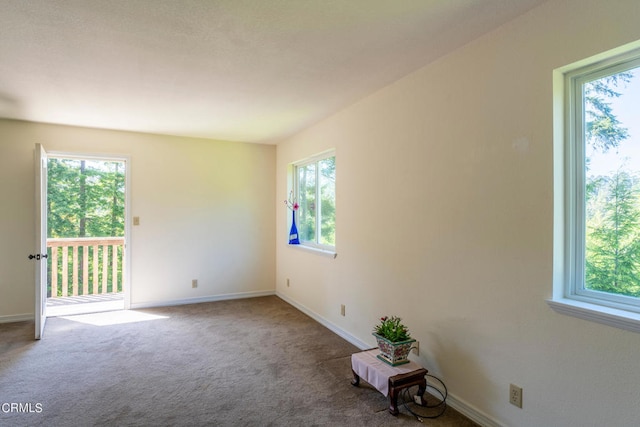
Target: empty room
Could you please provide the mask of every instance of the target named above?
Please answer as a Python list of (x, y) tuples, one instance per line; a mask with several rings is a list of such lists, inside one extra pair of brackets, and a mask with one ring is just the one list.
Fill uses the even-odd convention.
[[(0, 13), (0, 425), (381, 425), (486, 426), (635, 426), (640, 418), (640, 192), (640, 5), (637, 0), (276, 0), (4, 1)], [(382, 354), (388, 343), (404, 342), (408, 356), (398, 361)], [(384, 334), (396, 318), (401, 318), (399, 339)]]

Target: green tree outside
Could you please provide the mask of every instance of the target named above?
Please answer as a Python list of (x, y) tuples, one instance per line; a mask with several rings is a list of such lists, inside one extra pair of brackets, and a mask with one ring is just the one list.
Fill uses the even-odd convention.
[(640, 296), (640, 272), (638, 268), (640, 259), (640, 210), (638, 204), (640, 193), (639, 179), (625, 171), (620, 171), (611, 177), (598, 177), (597, 182), (593, 182), (588, 185), (590, 193), (588, 211), (591, 215), (587, 218), (587, 232), (588, 238), (586, 246), (586, 281), (591, 289), (625, 295)]
[[(585, 209), (586, 230), (585, 277), (585, 287), (588, 289), (629, 296), (640, 297), (640, 179), (635, 171), (628, 171), (623, 162), (617, 171), (608, 175), (593, 175), (588, 173), (590, 168), (590, 157), (586, 158), (587, 173)], [(611, 103), (613, 99), (622, 96), (620, 89), (634, 77), (633, 71), (620, 73), (595, 80), (584, 85), (585, 121), (586, 145), (596, 153), (606, 153), (613, 149), (617, 155), (620, 145), (629, 139), (629, 133), (614, 113)]]
[[(51, 157), (48, 162), (47, 224), (48, 228), (48, 238), (113, 237), (124, 237), (125, 167), (124, 162), (67, 159)], [(90, 294), (95, 286), (101, 286), (103, 277), (102, 267), (98, 269), (98, 283), (92, 283), (93, 273), (93, 257), (97, 255), (101, 260), (107, 250), (110, 263), (107, 274), (107, 292), (121, 292), (123, 249), (117, 247), (117, 253), (113, 254), (113, 248), (104, 246), (100, 248), (97, 254), (87, 248), (89, 259), (88, 271), (83, 271), (82, 262), (78, 265), (80, 280), (87, 274), (90, 282)], [(54, 267), (61, 282), (62, 274), (62, 253), (58, 257), (57, 266), (51, 266), (51, 248), (49, 248), (49, 296), (51, 292), (51, 271)], [(69, 284), (68, 293), (72, 295), (72, 265), (70, 265), (67, 279)], [(115, 257), (118, 261), (117, 275), (114, 279), (111, 265)], [(85, 247), (78, 247), (80, 261), (83, 258)], [(73, 258), (69, 254), (69, 264)], [(60, 288), (57, 297), (62, 295)]]

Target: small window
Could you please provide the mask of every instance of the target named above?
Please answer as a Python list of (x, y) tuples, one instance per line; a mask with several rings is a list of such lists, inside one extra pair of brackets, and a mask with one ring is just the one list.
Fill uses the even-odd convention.
[(336, 210), (335, 187), (336, 167), (334, 151), (294, 164), (294, 192), (300, 208), (296, 211), (298, 233), (301, 244), (327, 250), (335, 249), (336, 236), (335, 229)]
[(563, 263), (563, 298), (587, 304), (591, 310), (615, 310), (633, 314), (634, 319), (640, 311), (640, 50), (634, 50), (623, 55), (613, 56), (564, 73), (565, 103), (565, 136), (563, 156), (564, 187), (563, 226), (555, 230), (564, 230), (563, 243), (564, 258)]

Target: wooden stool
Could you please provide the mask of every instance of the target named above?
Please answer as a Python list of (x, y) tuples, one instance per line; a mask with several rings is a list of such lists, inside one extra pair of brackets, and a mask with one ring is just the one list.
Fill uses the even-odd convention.
[(378, 348), (358, 353), (352, 354), (352, 371), (355, 378), (350, 382), (354, 386), (358, 386), (362, 378), (378, 390), (384, 395), (389, 397), (390, 402), (389, 411), (394, 416), (400, 413), (397, 406), (398, 396), (400, 391), (406, 388), (417, 385), (419, 390), (417, 394), (420, 398), (418, 403), (423, 404), (423, 396), (426, 390), (426, 380), (425, 376), (428, 371), (416, 363), (412, 362), (394, 367), (380, 360), (376, 357), (379, 352)]

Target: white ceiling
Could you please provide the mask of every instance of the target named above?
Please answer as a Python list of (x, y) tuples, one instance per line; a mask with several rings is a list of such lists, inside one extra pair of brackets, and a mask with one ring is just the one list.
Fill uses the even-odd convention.
[(238, 141), (270, 143), (300, 130), (540, 4), (546, 0), (2, 0), (0, 11), (0, 117), (32, 121)]

